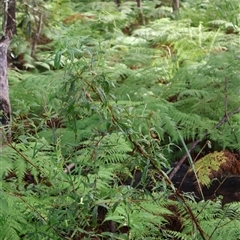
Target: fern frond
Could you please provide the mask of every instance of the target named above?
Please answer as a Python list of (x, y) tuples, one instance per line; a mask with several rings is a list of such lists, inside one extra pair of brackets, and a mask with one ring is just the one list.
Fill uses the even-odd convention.
[(210, 153), (205, 156), (199, 160), (193, 165), (195, 165), (195, 169), (200, 183), (209, 187), (211, 182), (211, 177), (213, 173), (213, 172), (217, 172), (220, 168), (221, 165), (227, 161), (227, 159), (224, 155), (224, 152), (213, 152), (215, 153)]
[(119, 163), (123, 162), (129, 157), (128, 155), (129, 153), (132, 149), (130, 145), (122, 135), (119, 135), (115, 133), (112, 134), (107, 136), (102, 139), (99, 145), (96, 150), (97, 156), (96, 154), (96, 158), (107, 164), (110, 163)]
[(209, 187), (211, 183), (211, 179), (215, 177), (225, 175), (223, 176), (239, 175), (240, 173), (240, 164), (235, 155), (232, 153), (228, 151), (223, 151), (221, 152), (216, 152), (210, 153), (205, 156), (197, 161), (194, 165), (195, 165), (196, 172), (200, 183)]
[[(137, 239), (143, 237), (147, 239), (154, 239), (159, 238), (159, 229), (163, 229), (167, 222), (165, 216), (173, 214), (168, 208), (169, 205), (174, 204), (169, 199), (167, 203), (166, 200), (161, 194), (154, 194), (155, 201), (148, 201), (153, 198), (150, 196), (145, 198), (140, 201), (131, 201), (131, 199), (126, 199), (125, 202), (127, 203), (121, 202), (119, 203), (114, 211), (109, 211), (105, 219), (106, 220), (114, 220), (119, 222), (121, 226), (127, 226), (131, 228), (130, 231), (132, 238)], [(130, 191), (126, 189), (121, 191)], [(148, 233), (150, 228), (150, 234)]]
[(181, 232), (174, 231), (170, 230), (163, 230), (164, 235), (166, 238), (167, 239), (175, 239), (188, 240), (192, 240), (192, 236), (189, 236), (188, 234)]
[(21, 203), (15, 196), (11, 196), (2, 191), (0, 191), (0, 204), (2, 207), (0, 210), (0, 225), (1, 231), (0, 238), (1, 240), (8, 239), (14, 239), (18, 240), (21, 239), (21, 234), (24, 230), (25, 226), (27, 228), (28, 224), (26, 220), (23, 215), (23, 214), (26, 209)]
[[(188, 201), (188, 204), (192, 211), (194, 215), (198, 220), (200, 225), (204, 232), (206, 237), (209, 239), (216, 239), (224, 237), (224, 238), (228, 238), (231, 236), (234, 240), (239, 238), (240, 231), (238, 227), (239, 223), (240, 223), (239, 218), (239, 211), (237, 210), (239, 203), (229, 203), (223, 207), (222, 202), (219, 197), (215, 202), (209, 200), (205, 201), (196, 202)], [(189, 216), (185, 208), (179, 203), (178, 208), (181, 218), (183, 227), (180, 234), (172, 231), (168, 232), (171, 236), (181, 236), (183, 234), (184, 237), (188, 236), (187, 239), (194, 234), (196, 237), (196, 239), (202, 239), (200, 235), (192, 224), (192, 221), (189, 221)], [(237, 213), (234, 213), (234, 209), (236, 209)]]

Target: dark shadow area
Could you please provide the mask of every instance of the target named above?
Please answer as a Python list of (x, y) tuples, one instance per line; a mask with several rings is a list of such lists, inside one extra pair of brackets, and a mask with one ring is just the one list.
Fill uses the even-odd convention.
[[(210, 199), (214, 199), (219, 196), (223, 196), (223, 204), (224, 204), (232, 202), (240, 201), (240, 176), (234, 176), (226, 178), (224, 177), (218, 176), (220, 177), (215, 178), (212, 183), (210, 187), (208, 189), (206, 186), (202, 186), (202, 189), (205, 200)], [(200, 193), (193, 173), (187, 173), (189, 167), (186, 165), (182, 165), (179, 170), (173, 178), (172, 181), (174, 184), (176, 188), (183, 192), (194, 192), (200, 201), (201, 199), (201, 195)]]

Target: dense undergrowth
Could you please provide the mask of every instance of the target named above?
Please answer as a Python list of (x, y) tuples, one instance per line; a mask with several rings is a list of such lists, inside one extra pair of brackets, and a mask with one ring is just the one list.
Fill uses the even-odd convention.
[(172, 163), (188, 158), (201, 192), (201, 185), (211, 185), (211, 178), (215, 173), (239, 175), (240, 171), (239, 160), (240, 143), (239, 32), (239, 1), (182, 1), (179, 14), (172, 14), (169, 2), (159, 6), (157, 1), (144, 1), (141, 9), (136, 8), (136, 2), (124, 1), (118, 9), (113, 2), (88, 1), (74, 2), (58, 0), (38, 6), (38, 11), (45, 11), (41, 39), (37, 46), (34, 57), (30, 55), (31, 43), (28, 39), (35, 32), (29, 32), (29, 26), (38, 29), (32, 17), (36, 9), (30, 9), (26, 18), (19, 5), (18, 34), (13, 41), (10, 50), (14, 59), (9, 67), (10, 94), (13, 111), (12, 142), (5, 145), (1, 153), (1, 184), (0, 239), (213, 239), (240, 239), (239, 227), (240, 221), (239, 203), (223, 204), (220, 196), (214, 200), (195, 199), (193, 194), (179, 192), (168, 177)]

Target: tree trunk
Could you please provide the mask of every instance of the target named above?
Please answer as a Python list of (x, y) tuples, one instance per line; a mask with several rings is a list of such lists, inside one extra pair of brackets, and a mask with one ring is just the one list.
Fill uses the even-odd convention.
[(11, 35), (16, 34), (16, 15), (15, 17), (16, 11), (16, 5), (15, 0), (7, 0), (9, 1), (2, 0), (3, 4), (2, 3), (4, 11), (3, 16), (3, 35), (5, 35), (10, 32), (11, 32)]
[[(16, 26), (15, 15), (16, 5), (15, 0), (10, 0), (6, 1), (2, 0), (3, 12), (2, 30), (3, 30), (2, 38), (0, 40), (0, 123), (3, 127), (9, 124), (11, 119), (11, 107), (9, 98), (9, 94), (8, 77), (7, 72), (8, 68), (7, 57), (8, 48), (10, 44), (12, 37), (12, 35), (16, 33)], [(2, 143), (4, 139), (3, 136), (3, 129), (1, 126), (1, 141)]]
[(10, 121), (11, 110), (9, 96), (8, 85), (7, 68), (8, 64), (7, 63), (7, 55), (8, 47), (11, 41), (11, 37), (10, 39), (7, 35), (4, 38), (3, 36), (1, 40), (0, 41), (0, 112), (1, 110), (0, 119), (0, 123), (3, 125), (7, 125)]
[(139, 11), (139, 19), (141, 24), (144, 25), (145, 25), (145, 20), (142, 9), (142, 0), (136, 0), (138, 9)]
[(137, 7), (140, 8), (141, 8), (141, 0), (136, 0), (137, 2)]
[(178, 12), (180, 4), (179, 6), (179, 0), (173, 0), (172, 2), (172, 6), (173, 12)]
[(121, 0), (114, 0), (117, 5), (118, 8), (121, 4)]

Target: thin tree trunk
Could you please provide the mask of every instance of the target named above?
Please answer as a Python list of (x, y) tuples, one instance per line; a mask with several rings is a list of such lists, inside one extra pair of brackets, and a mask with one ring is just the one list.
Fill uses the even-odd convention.
[(172, 6), (173, 12), (178, 12), (180, 4), (179, 6), (179, 0), (173, 0), (172, 2)]
[(141, 0), (136, 0), (137, 2), (137, 7), (140, 8), (141, 8)]
[(34, 35), (32, 46), (31, 53), (31, 57), (35, 57), (35, 52), (37, 44), (37, 42), (39, 38), (42, 27), (43, 15), (44, 14), (40, 12), (39, 14), (39, 18), (38, 20), (36, 33)]
[(114, 1), (117, 5), (118, 8), (121, 4), (121, 0), (114, 0)]
[(142, 9), (142, 0), (136, 0), (138, 9), (139, 9), (139, 20), (140, 20), (142, 25), (145, 25), (145, 20)]

